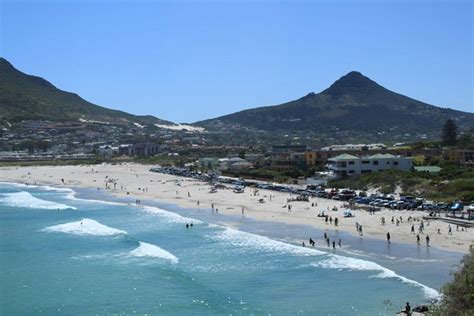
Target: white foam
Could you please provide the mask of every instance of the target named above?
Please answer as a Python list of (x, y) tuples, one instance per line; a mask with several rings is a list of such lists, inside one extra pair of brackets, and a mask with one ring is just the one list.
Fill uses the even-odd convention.
[(13, 207), (19, 207), (37, 209), (48, 209), (52, 210), (63, 209), (78, 209), (75, 207), (64, 204), (43, 200), (35, 197), (28, 192), (24, 191), (20, 191), (22, 192), (6, 193), (2, 194), (3, 197), (0, 202)]
[(157, 207), (146, 206), (142, 208), (147, 212), (160, 215), (162, 218), (171, 223), (179, 223), (183, 224), (192, 222), (195, 223), (203, 223), (202, 221), (195, 219), (184, 217), (176, 213), (168, 211), (162, 209)]
[(165, 259), (170, 261), (173, 263), (178, 263), (178, 258), (169, 252), (155, 245), (143, 242), (140, 241), (138, 247), (132, 251), (131, 250), (130, 255), (138, 257), (149, 257)]
[(427, 286), (418, 282), (399, 275), (395, 273), (395, 272), (376, 263), (371, 261), (347, 257), (336, 255), (329, 255), (329, 258), (312, 264), (313, 266), (318, 267), (332, 269), (344, 269), (362, 271), (375, 271), (379, 273), (371, 277), (380, 278), (394, 278), (398, 279), (404, 283), (419, 287), (424, 291), (426, 297), (430, 299), (440, 299), (440, 293), (434, 289)]
[(65, 192), (71, 193), (74, 192), (72, 189), (68, 188), (59, 188), (46, 185), (47, 186), (41, 186), (38, 188), (40, 188), (44, 190), (50, 191)]
[(0, 185), (7, 185), (22, 188), (34, 188), (38, 187), (37, 185), (27, 184), (25, 183), (9, 182), (2, 181), (1, 180)]
[(214, 240), (223, 241), (231, 245), (238, 247), (251, 248), (266, 251), (284, 253), (289, 253), (306, 256), (318, 256), (326, 253), (309, 247), (302, 247), (271, 239), (267, 237), (249, 233), (240, 231), (232, 228), (227, 227), (222, 231), (219, 232), (214, 235), (208, 237)]
[(75, 192), (74, 191), (66, 196), (68, 197), (66, 198), (73, 200), (89, 203), (93, 203), (111, 205), (113, 205), (126, 206), (130, 204), (118, 202), (102, 201), (104, 200), (86, 199), (78, 198), (75, 196)]
[(48, 227), (42, 230), (48, 232), (58, 232), (72, 234), (76, 235), (105, 236), (110, 236), (123, 234), (127, 234), (126, 232), (121, 230), (117, 229), (101, 224), (94, 220), (85, 218), (79, 221), (62, 224)]

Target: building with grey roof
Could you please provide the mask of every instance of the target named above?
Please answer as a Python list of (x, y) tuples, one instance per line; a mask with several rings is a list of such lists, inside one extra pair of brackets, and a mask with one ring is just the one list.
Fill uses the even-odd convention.
[(391, 170), (409, 171), (413, 166), (413, 161), (409, 158), (388, 154), (376, 154), (369, 156), (358, 157), (347, 154), (341, 154), (341, 155), (328, 159), (328, 169), (335, 177), (339, 178), (367, 173)]

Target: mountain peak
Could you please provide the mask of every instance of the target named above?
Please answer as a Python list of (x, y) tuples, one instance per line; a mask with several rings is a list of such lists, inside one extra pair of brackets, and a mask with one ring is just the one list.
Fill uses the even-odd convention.
[(7, 69), (14, 69), (13, 65), (6, 59), (2, 57), (0, 57), (0, 68)]
[(380, 86), (375, 82), (361, 73), (357, 71), (351, 71), (336, 81), (327, 89), (322, 92), (323, 94), (338, 95), (350, 94), (357, 93), (355, 94), (365, 93), (375, 88)]

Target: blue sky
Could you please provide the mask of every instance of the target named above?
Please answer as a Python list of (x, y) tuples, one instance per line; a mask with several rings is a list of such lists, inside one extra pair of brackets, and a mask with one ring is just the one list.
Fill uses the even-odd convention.
[(423, 1), (419, 0), (381, 1), (161, 1), (19, 1), (1, 0), (1, 54), (22, 71), (44, 77), (61, 89), (74, 92), (96, 104), (137, 114), (149, 114), (177, 122), (192, 122), (258, 106), (272, 105), (296, 99), (312, 91), (319, 92), (351, 70), (358, 70), (387, 88), (434, 105), (474, 112), (473, 55), (473, 4), (470, 0)]

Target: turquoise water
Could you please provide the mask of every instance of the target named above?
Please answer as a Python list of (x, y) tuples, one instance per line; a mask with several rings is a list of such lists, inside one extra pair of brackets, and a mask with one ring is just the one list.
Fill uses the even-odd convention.
[[(226, 218), (217, 216), (208, 210), (186, 210), (164, 204), (146, 207), (110, 202), (91, 201), (75, 197), (72, 190), (1, 184), (0, 189), (0, 315), (65, 314), (79, 314), (240, 315), (391, 315), (409, 301), (414, 305), (424, 303), (438, 296), (436, 289), (449, 279), (449, 266), (458, 261), (461, 255), (432, 250), (430, 254), (401, 245), (393, 245), (388, 254), (383, 242), (367, 240), (362, 245), (358, 239), (343, 234), (345, 247), (333, 253), (320, 244), (315, 248), (304, 248), (283, 239), (287, 237), (298, 238), (298, 234), (307, 234), (308, 227), (287, 227), (241, 219), (241, 228), (247, 232), (225, 227), (220, 224)], [(110, 199), (89, 193), (88, 198)], [(194, 226), (186, 230), (185, 224), (192, 222)], [(269, 238), (254, 233), (264, 233)]]

